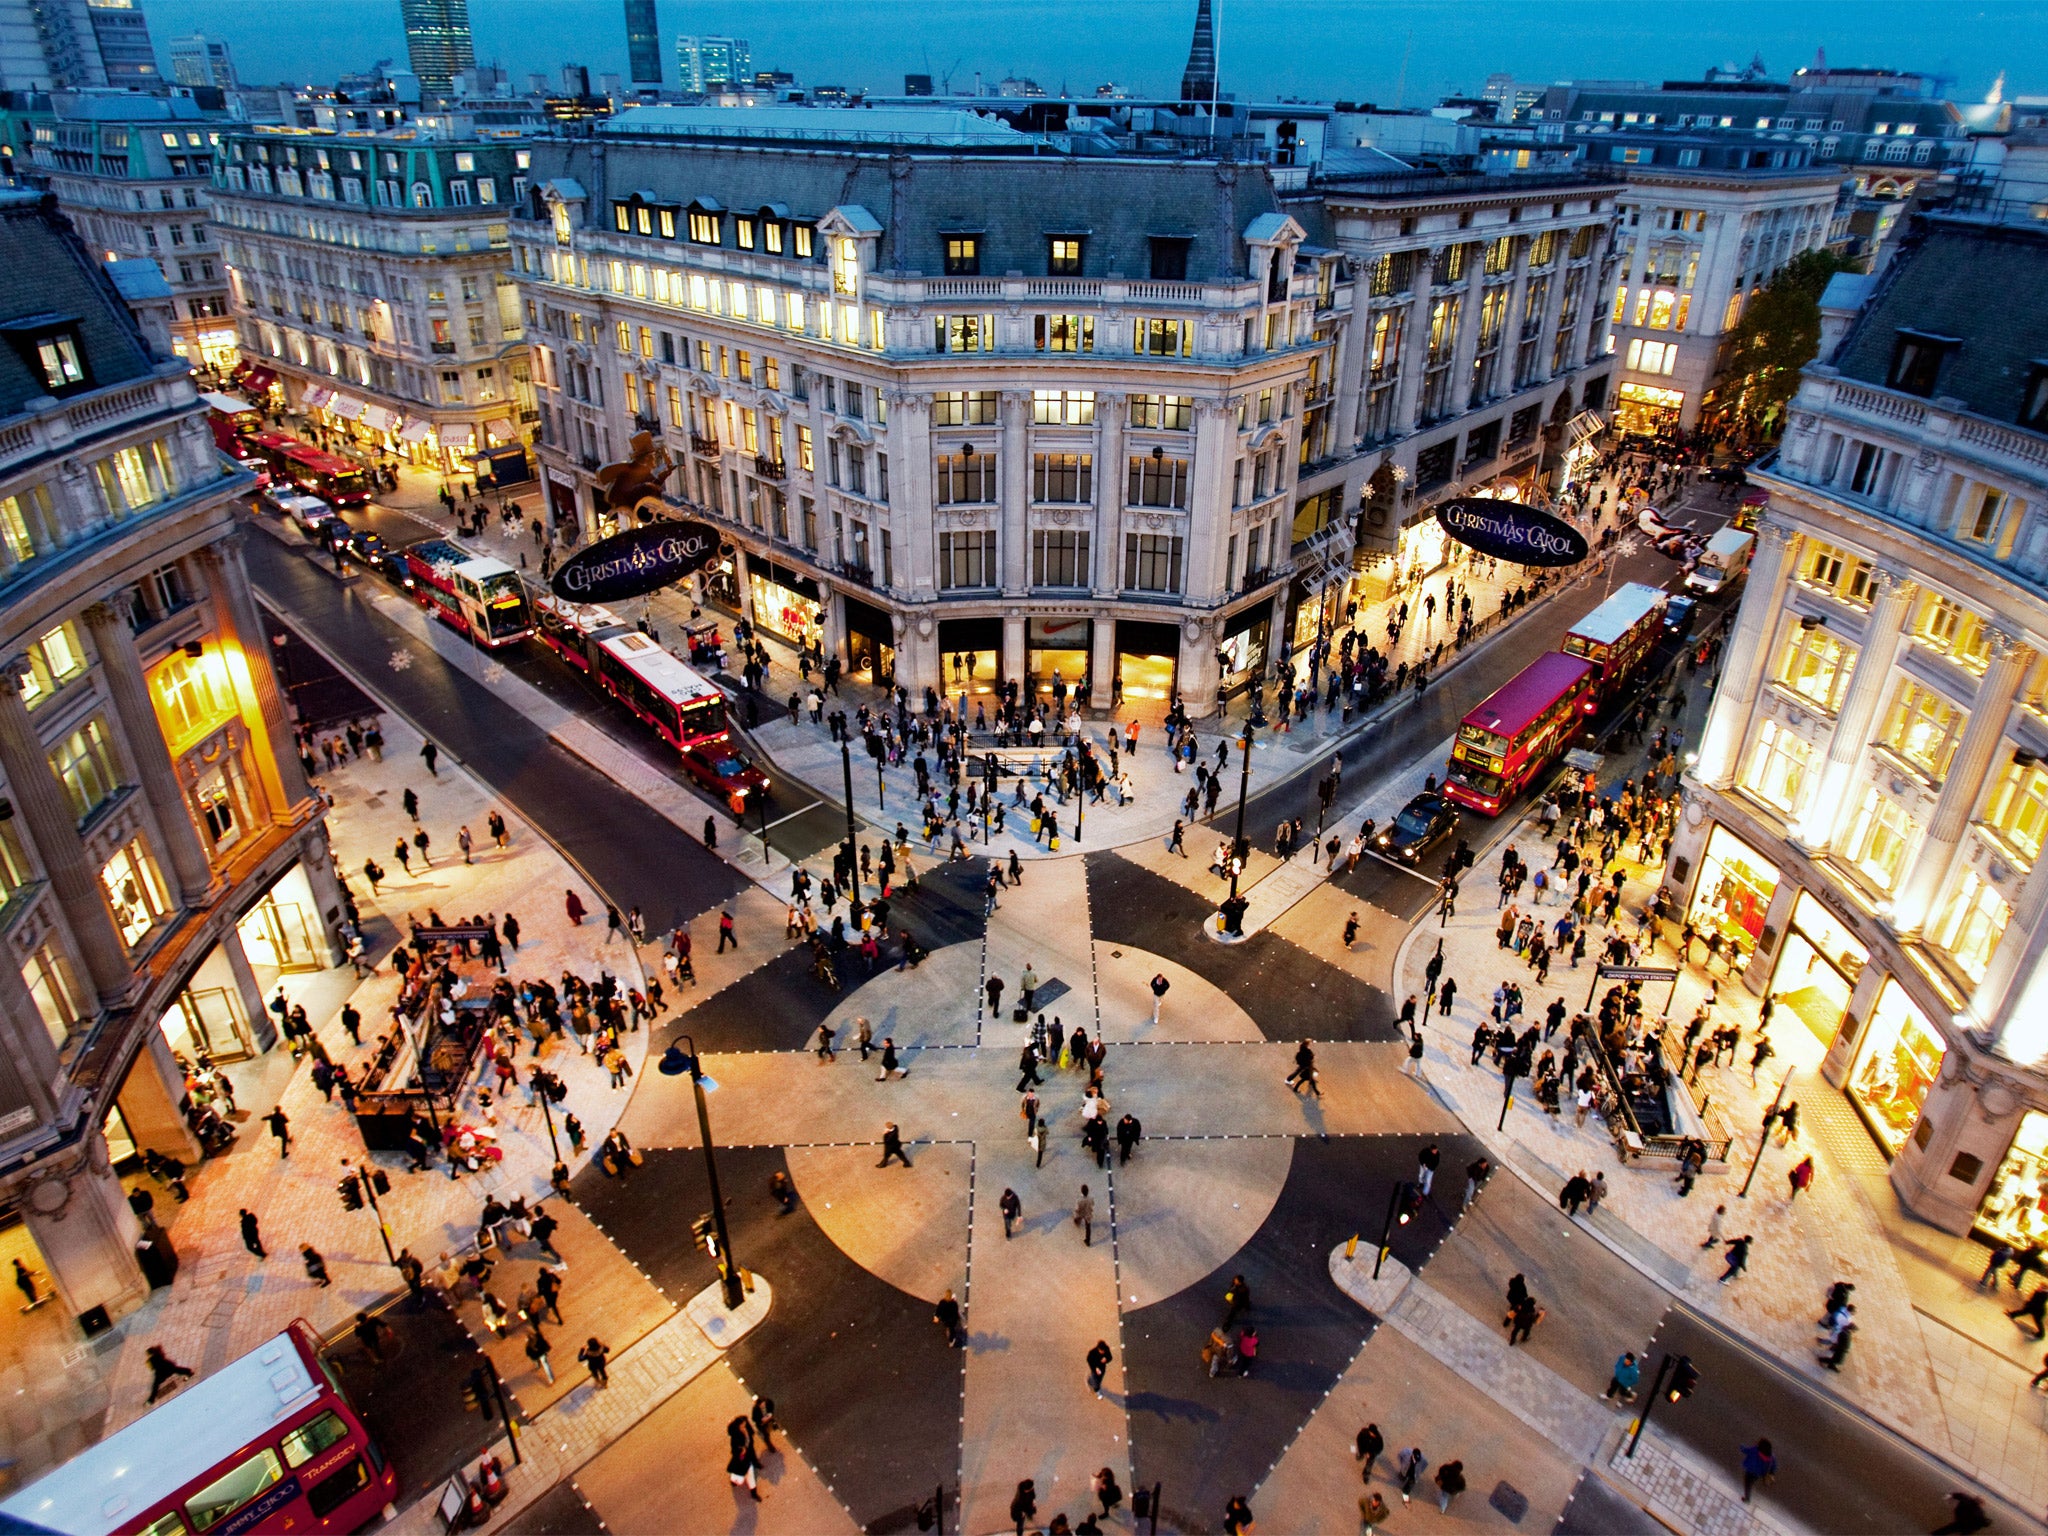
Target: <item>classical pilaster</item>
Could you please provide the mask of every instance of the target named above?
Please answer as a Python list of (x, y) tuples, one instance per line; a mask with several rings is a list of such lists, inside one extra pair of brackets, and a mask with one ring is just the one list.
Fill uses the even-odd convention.
[(1030, 456), (1029, 451), (1029, 415), (1033, 399), (1029, 391), (1009, 390), (1001, 394), (1001, 448), (998, 465), (998, 557), (1004, 595), (1022, 597), (1028, 588)]
[(272, 666), (269, 631), (258, 610), (243, 561), (239, 533), (200, 550), (198, 558), (207, 576), (225, 659), (239, 698), (244, 722), (252, 728), (253, 757), (273, 820), (288, 823), (312, 793), (297, 752), (292, 723)]
[(1795, 534), (1789, 527), (1768, 522), (1759, 529), (1758, 544), (1736, 620), (1723, 652), (1721, 678), (1702, 738), (1693, 776), (1710, 788), (1725, 789), (1732, 781), (1742, 740), (1766, 666), (1762, 651), (1775, 625), (1789, 576)]
[(36, 1247), (67, 1310), (75, 1317), (102, 1307), (109, 1319), (118, 1319), (142, 1304), (150, 1290), (134, 1251), (142, 1226), (129, 1206), (122, 1183), (112, 1170), (103, 1134), (95, 1127), (68, 1167), (40, 1169), (28, 1182), (20, 1206)]
[(1933, 904), (1942, 889), (2001, 742), (2016, 690), (2034, 659), (2034, 652), (2017, 636), (1995, 628), (1990, 631), (1991, 658), (1978, 688), (1977, 699), (1947, 772), (1924, 835), (1894, 899), (1892, 925), (1897, 932), (1914, 932), (1925, 926)]
[(1221, 598), (1226, 576), (1222, 569), (1227, 548), (1230, 490), (1229, 469), (1237, 448), (1234, 412), (1226, 401), (1205, 400), (1197, 404), (1184, 577), (1186, 598), (1192, 603), (1208, 605)]
[(83, 616), (101, 661), (112, 705), (131, 755), (138, 768), (143, 792), (154, 812), (160, 837), (184, 905), (190, 909), (203, 905), (215, 881), (152, 702), (131, 629), (109, 602), (99, 601), (87, 606)]
[(1818, 789), (1805, 818), (1804, 841), (1815, 854), (1833, 847), (1849, 831), (1857, 810), (1850, 787), (1868, 749), (1875, 719), (1888, 691), (1892, 666), (1903, 638), (1905, 620), (1918, 590), (1908, 578), (1880, 569), (1873, 573), (1877, 594), (1864, 625), (1864, 639), (1835, 726)]
[[(1089, 583), (1097, 600), (1110, 601), (1116, 595), (1121, 520), (1126, 480), (1128, 395), (1106, 391), (1096, 396), (1098, 443), (1094, 480), (1095, 506), (1091, 544), (1092, 569)], [(1106, 707), (1108, 695), (1110, 670), (1096, 668), (1092, 680)]]
[(1458, 329), (1451, 364), (1450, 387), (1446, 416), (1462, 415), (1469, 407), (1485, 284), (1485, 241), (1473, 242), (1463, 286)]
[(1365, 342), (1371, 322), (1367, 291), (1370, 285), (1368, 266), (1359, 268), (1352, 281), (1352, 307), (1343, 321), (1343, 330), (1334, 365), (1332, 382), (1334, 398), (1331, 408), (1330, 453), (1342, 458), (1356, 451), (1358, 441), (1357, 418), (1364, 387)]
[(135, 977), (102, 888), (93, 869), (73, 809), (49, 763), (20, 690), (27, 662), (21, 657), (0, 670), (0, 768), (4, 768), (10, 790), (102, 1007), (118, 1006), (132, 990)]
[(1393, 414), (1393, 436), (1405, 436), (1416, 430), (1427, 352), (1429, 315), (1434, 294), (1433, 277), (1437, 250), (1433, 248), (1418, 254), (1413, 285), (1413, 295), (1401, 333), (1399, 368)]
[(917, 601), (930, 601), (935, 594), (935, 559), (936, 545), (932, 499), (933, 455), (930, 432), (930, 397), (899, 391), (890, 395), (889, 435), (892, 469), (890, 522), (895, 535), (896, 585)]

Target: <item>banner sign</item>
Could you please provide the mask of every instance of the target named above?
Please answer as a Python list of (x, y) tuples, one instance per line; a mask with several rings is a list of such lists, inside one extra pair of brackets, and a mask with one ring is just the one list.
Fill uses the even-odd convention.
[(1526, 566), (1559, 567), (1577, 564), (1586, 558), (1590, 549), (1584, 536), (1570, 525), (1540, 510), (1505, 500), (1482, 498), (1457, 498), (1437, 507), (1437, 521), (1450, 537), (1484, 554)]
[(716, 528), (693, 522), (657, 522), (606, 538), (567, 559), (555, 572), (549, 585), (556, 596), (575, 603), (610, 603), (659, 590), (715, 560), (722, 542)]

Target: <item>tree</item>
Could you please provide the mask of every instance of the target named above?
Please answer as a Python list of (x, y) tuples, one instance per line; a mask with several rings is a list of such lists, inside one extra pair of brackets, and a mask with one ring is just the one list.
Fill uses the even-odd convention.
[(1746, 416), (1758, 425), (1769, 421), (1797, 388), (1801, 369), (1817, 355), (1820, 333), (1819, 300), (1833, 274), (1850, 269), (1849, 263), (1829, 250), (1815, 249), (1800, 253), (1779, 270), (1761, 292), (1749, 301), (1729, 341), (1718, 393), (1731, 414)]

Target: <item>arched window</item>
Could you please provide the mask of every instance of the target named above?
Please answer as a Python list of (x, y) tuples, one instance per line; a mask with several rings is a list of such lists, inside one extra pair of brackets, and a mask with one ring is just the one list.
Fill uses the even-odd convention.
[(434, 206), (433, 190), (428, 182), (414, 182), (411, 188), (411, 205), (415, 208), (430, 208)]

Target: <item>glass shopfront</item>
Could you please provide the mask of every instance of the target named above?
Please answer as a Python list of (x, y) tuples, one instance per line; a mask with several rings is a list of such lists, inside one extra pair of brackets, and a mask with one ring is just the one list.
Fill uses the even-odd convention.
[(2019, 1248), (2039, 1244), (2048, 1245), (2048, 1114), (2032, 1110), (2024, 1117), (2011, 1147), (1990, 1184), (1977, 1216), (1976, 1227), (1990, 1236)]
[(815, 582), (771, 562), (749, 556), (747, 567), (752, 621), (766, 631), (798, 646), (818, 644), (822, 635), (821, 595)]
[(1776, 866), (1764, 859), (1727, 828), (1717, 825), (1710, 834), (1688, 915), (1702, 939), (1715, 932), (1745, 958), (1754, 951), (1780, 877)]
[(1454, 546), (1436, 516), (1433, 508), (1425, 508), (1401, 528), (1396, 555), (1395, 581), (1397, 585), (1407, 585), (1425, 578), (1448, 563)]
[(1265, 667), (1271, 628), (1271, 602), (1259, 602), (1225, 620), (1223, 639), (1218, 652), (1220, 673), (1225, 691), (1233, 691), (1249, 685), (1262, 676)]
[[(1795, 902), (1788, 934), (1780, 949), (1767, 994), (1778, 999), (1779, 1018), (1788, 1012), (1804, 1024), (1822, 1054), (1833, 1041), (1846, 1015), (1853, 986), (1868, 961), (1867, 949), (1809, 893), (1802, 891)], [(1819, 1055), (1801, 1051), (1789, 1059), (1802, 1066), (1819, 1061)]]
[(1068, 694), (1073, 695), (1087, 675), (1090, 662), (1092, 639), (1092, 621), (1084, 618), (1034, 617), (1026, 622), (1026, 668), (1033, 692), (1042, 699), (1051, 700), (1056, 681), (1064, 684)]
[(843, 600), (848, 641), (848, 658), (852, 674), (860, 680), (878, 686), (891, 686), (894, 681), (895, 650), (893, 643), (893, 622), (891, 616), (874, 606), (846, 596)]
[(1946, 1045), (1895, 980), (1887, 979), (1865, 1033), (1863, 1053), (1849, 1080), (1848, 1092), (1883, 1149), (1892, 1156), (1900, 1150), (1918, 1122), (1921, 1107), (1938, 1076)]
[(938, 627), (942, 674), (945, 690), (956, 696), (964, 692), (979, 695), (994, 693), (1001, 678), (1003, 620), (998, 617), (941, 620)]
[(1116, 624), (1117, 674), (1126, 706), (1156, 706), (1162, 714), (1175, 697), (1180, 630), (1177, 625), (1152, 621), (1118, 620)]
[(1678, 430), (1685, 392), (1626, 382), (1618, 388), (1615, 421), (1616, 429), (1625, 434), (1655, 436)]

